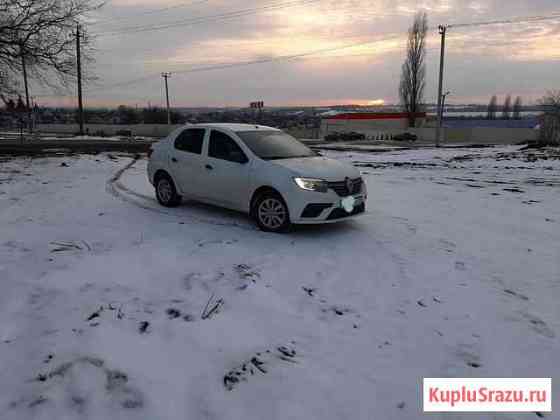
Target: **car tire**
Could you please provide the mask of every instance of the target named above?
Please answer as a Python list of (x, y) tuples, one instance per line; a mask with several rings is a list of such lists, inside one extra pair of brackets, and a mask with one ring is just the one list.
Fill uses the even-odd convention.
[(291, 226), (289, 210), (284, 200), (278, 193), (272, 192), (262, 193), (255, 201), (253, 208), (253, 216), (259, 228), (264, 232), (279, 233), (284, 233), (290, 230)]
[(178, 194), (174, 183), (170, 176), (166, 174), (164, 174), (157, 177), (155, 184), (155, 189), (156, 197), (158, 201), (162, 206), (167, 207), (176, 207), (181, 204), (182, 197)]

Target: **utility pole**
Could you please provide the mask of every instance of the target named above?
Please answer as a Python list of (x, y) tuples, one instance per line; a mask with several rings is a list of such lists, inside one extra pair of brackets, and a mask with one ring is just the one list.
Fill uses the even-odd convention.
[(445, 105), (447, 97), (452, 93), (449, 91), (448, 91), (442, 95), (441, 115), (441, 120), (442, 122), (441, 126), (443, 129), (443, 120), (445, 109)]
[(444, 70), (445, 48), (446, 35), (448, 26), (440, 25), (439, 28), (439, 32), (441, 36), (441, 44), (440, 67), (439, 81), (438, 98), (437, 120), (436, 135), (436, 147), (440, 147), (441, 143), (442, 120), (443, 114), (442, 104), (443, 98), (443, 86)]
[(25, 49), (22, 43), (21, 47), (22, 67), (22, 68), (24, 80), (24, 84), (26, 97), (27, 119), (28, 123), (28, 128), (30, 133), (32, 132), (31, 111), (30, 104), (28, 84), (27, 71), (26, 67), (25, 54)]
[(81, 42), (80, 25), (81, 24), (77, 23), (76, 32), (76, 44), (77, 66), (77, 71), (78, 93), (78, 112), (79, 132), (82, 137), (84, 134), (84, 122), (83, 107), (82, 84), (81, 56)]
[(168, 82), (168, 78), (172, 77), (171, 76), (171, 73), (167, 72), (162, 73), (165, 83), (166, 96), (167, 108), (167, 115), (168, 125), (171, 125), (171, 120), (170, 103), (169, 99)]
[(448, 91), (442, 95), (442, 117), (443, 115), (443, 114), (445, 107), (446, 100), (447, 98), (451, 93), (452, 92)]

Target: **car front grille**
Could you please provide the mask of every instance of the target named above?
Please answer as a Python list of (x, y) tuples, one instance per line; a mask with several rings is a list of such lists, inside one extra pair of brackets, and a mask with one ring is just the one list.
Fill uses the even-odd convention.
[(358, 194), (362, 192), (363, 178), (358, 178), (350, 180), (350, 186), (346, 181), (334, 182), (328, 182), (328, 188), (334, 190), (338, 196), (343, 197), (349, 197), (347, 196)]

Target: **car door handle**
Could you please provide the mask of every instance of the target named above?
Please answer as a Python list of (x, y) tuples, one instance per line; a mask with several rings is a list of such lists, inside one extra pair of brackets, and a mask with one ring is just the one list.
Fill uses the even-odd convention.
[(211, 170), (215, 169), (210, 165), (209, 164), (205, 165), (205, 167), (206, 169), (211, 171)]
[(171, 160), (173, 161), (171, 162), (177, 163), (178, 161), (178, 159), (173, 157)]

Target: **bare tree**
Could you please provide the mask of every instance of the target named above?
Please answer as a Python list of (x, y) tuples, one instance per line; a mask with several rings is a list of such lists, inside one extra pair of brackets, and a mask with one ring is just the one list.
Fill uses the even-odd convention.
[[(95, 0), (1, 0), (0, 5), (0, 71), (8, 78), (14, 79), (22, 73), (24, 61), (29, 78), (50, 86), (58, 86), (65, 85), (76, 76), (75, 55), (75, 32), (77, 23), (84, 15), (100, 6)], [(84, 46), (84, 58), (87, 62), (90, 47), (87, 41)], [(3, 93), (9, 93), (6, 88), (13, 84), (4, 84)]]
[(521, 119), (522, 106), (523, 106), (522, 98), (519, 96), (517, 96), (513, 106), (513, 119), (517, 120)]
[(399, 88), (399, 94), (402, 106), (409, 115), (409, 123), (410, 127), (415, 127), (416, 118), (415, 114), (422, 111), (423, 107), (424, 93), (426, 82), (425, 55), (426, 57), (426, 40), (428, 29), (428, 20), (426, 12), (420, 12), (415, 16), (413, 24), (410, 28), (408, 34), (407, 52), (406, 59), (402, 67), (401, 78)]
[(14, 79), (13, 75), (5, 71), (1, 70), (0, 66), (0, 99), (4, 99), (2, 95), (7, 95), (11, 96), (16, 95), (19, 90), (19, 85), (18, 80)]
[(560, 145), (560, 90), (548, 92), (546, 96), (539, 101), (544, 110), (544, 114), (541, 117), (541, 130), (540, 141), (541, 145), (553, 145), (557, 146)]
[(510, 119), (511, 117), (512, 106), (511, 105), (511, 95), (507, 95), (507, 96), (504, 103), (502, 111), (502, 118), (505, 119)]
[(494, 120), (496, 119), (497, 109), (498, 108), (497, 103), (497, 97), (495, 94), (491, 99), (488, 106), (487, 117), (488, 120)]

